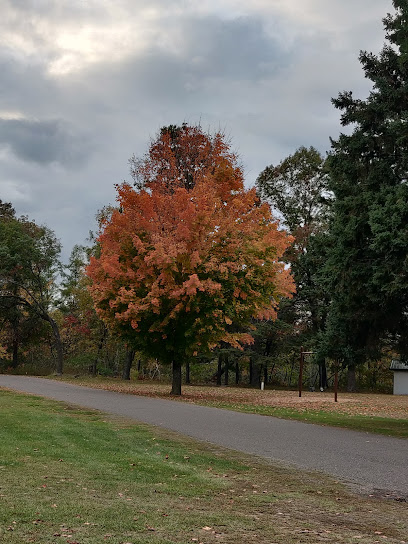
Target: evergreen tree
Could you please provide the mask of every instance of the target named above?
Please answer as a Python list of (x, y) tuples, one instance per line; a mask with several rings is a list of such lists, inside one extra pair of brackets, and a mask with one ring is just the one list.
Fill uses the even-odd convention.
[(366, 100), (354, 98), (352, 92), (342, 92), (332, 103), (342, 112), (341, 125), (353, 127), (350, 134), (341, 134), (338, 140), (332, 142), (332, 151), (328, 161), (330, 169), (330, 187), (335, 196), (330, 248), (326, 271), (328, 287), (333, 296), (328, 325), (324, 342), (326, 353), (343, 361), (352, 371), (357, 364), (378, 356), (382, 340), (392, 338), (402, 357), (408, 354), (407, 328), (408, 292), (408, 187), (407, 183), (408, 159), (408, 4), (401, 0), (392, 0), (396, 12), (383, 18), (387, 42), (378, 56), (364, 51), (359, 54), (366, 78), (373, 82), (372, 90)]

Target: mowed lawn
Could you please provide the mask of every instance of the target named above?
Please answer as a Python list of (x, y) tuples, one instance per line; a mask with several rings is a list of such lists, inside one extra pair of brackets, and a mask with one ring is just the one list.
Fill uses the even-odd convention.
[(399, 544), (408, 541), (408, 511), (406, 502), (354, 495), (330, 477), (285, 468), (222, 449), (203, 445), (169, 433), (91, 411), (36, 397), (0, 390), (0, 541), (10, 543), (125, 544), (148, 543), (157, 544), (174, 543), (295, 544), (327, 542), (341, 544), (386, 542)]
[(164, 398), (204, 405), (297, 420), (325, 425), (338, 426), (365, 432), (370, 432), (399, 437), (408, 438), (408, 396), (399, 396), (380, 394), (338, 393), (338, 403), (334, 403), (334, 394), (330, 392), (315, 392), (303, 391), (300, 399), (297, 391), (277, 390), (269, 389), (262, 391), (255, 389), (239, 387), (183, 386), (181, 398), (170, 397), (170, 385), (158, 382), (130, 381), (108, 378), (72, 378), (66, 376), (62, 379), (75, 384), (125, 393)]

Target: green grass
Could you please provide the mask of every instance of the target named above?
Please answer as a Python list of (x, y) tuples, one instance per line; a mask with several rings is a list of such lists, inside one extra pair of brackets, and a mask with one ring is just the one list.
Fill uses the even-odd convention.
[(178, 437), (167, 432), (48, 400), (0, 390), (0, 542), (10, 543), (119, 544), (176, 544), (198, 543), (271, 544), (330, 543), (349, 544), (357, 540), (364, 544), (379, 542), (401, 543), (408, 532), (408, 515), (405, 503), (355, 496), (330, 478), (273, 465), (245, 456)]
[(252, 405), (247, 404), (222, 402), (202, 401), (200, 404), (248, 413), (252, 413), (277, 417), (285, 419), (291, 419), (309, 423), (346, 428), (357, 431), (387, 435), (402, 438), (408, 438), (408, 419), (403, 419), (389, 418), (374, 416), (352, 415), (332, 412), (311, 410), (305, 409), (301, 411), (294, 409), (279, 407)]

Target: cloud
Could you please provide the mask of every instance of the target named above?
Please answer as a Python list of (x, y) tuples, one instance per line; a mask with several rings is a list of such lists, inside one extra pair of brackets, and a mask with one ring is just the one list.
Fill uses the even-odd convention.
[(67, 167), (80, 167), (88, 157), (90, 149), (86, 139), (82, 136), (74, 134), (67, 124), (60, 120), (41, 121), (25, 119), (14, 119), (0, 118), (0, 144), (10, 149), (14, 155), (24, 161), (33, 162), (43, 165), (54, 163), (58, 163)]
[(282, 45), (273, 37), (267, 35), (262, 21), (257, 17), (240, 17), (235, 19), (225, 20), (213, 16), (209, 17), (184, 19), (182, 27), (182, 34), (184, 38), (182, 60), (187, 63), (187, 71), (196, 77), (247, 80), (256, 80), (283, 68), (288, 63), (288, 57)]
[(40, 223), (46, 223), (63, 239), (65, 255), (75, 243), (82, 243), (93, 223), (95, 212), (105, 204), (115, 202), (114, 184), (128, 178), (128, 159), (132, 154), (143, 155), (151, 138), (162, 125), (200, 122), (207, 130), (224, 129), (241, 155), (250, 186), (267, 164), (277, 163), (301, 145), (313, 145), (324, 153), (329, 147), (329, 136), (336, 138), (339, 130), (339, 112), (332, 107), (330, 99), (344, 89), (351, 90), (358, 96), (367, 96), (370, 86), (358, 62), (359, 49), (366, 49), (378, 52), (384, 39), (381, 18), (393, 8), (389, 0), (207, 0), (0, 0), (0, 195), (15, 202), (17, 213), (27, 214)]
[[(268, 35), (261, 20), (255, 17), (242, 17), (231, 20), (222, 20), (216, 17), (200, 17), (184, 16), (175, 21), (170, 17), (165, 27), (173, 29), (166, 32), (174, 47), (167, 48), (161, 43), (156, 43), (141, 51), (136, 51), (119, 61), (109, 58), (103, 63), (96, 63), (88, 68), (86, 73), (61, 80), (59, 87), (61, 94), (66, 89), (81, 101), (92, 95), (91, 110), (110, 110), (116, 114), (124, 107), (137, 111), (145, 111), (150, 108), (152, 117), (160, 110), (184, 110), (184, 115), (188, 115), (190, 111), (205, 112), (215, 97), (229, 87), (232, 93), (235, 82), (239, 82), (244, 92), (246, 84), (250, 88), (263, 80), (275, 78), (294, 63), (293, 52), (289, 50), (277, 39)], [(178, 35), (171, 40), (171, 32)]]
[[(121, 61), (138, 54), (143, 55), (153, 50), (160, 50), (167, 53), (182, 54), (190, 47), (198, 52), (197, 57), (202, 57), (208, 47), (218, 43), (219, 58), (213, 57), (214, 66), (219, 66), (229, 52), (236, 57), (241, 56), (244, 63), (247, 58), (254, 58), (253, 51), (262, 52), (261, 44), (266, 45), (266, 53), (270, 50), (258, 12), (242, 13), (242, 9), (234, 10), (232, 6), (225, 13), (204, 2), (201, 7), (194, 2), (186, 2), (178, 0), (152, 0), (148, 3), (143, 0), (72, 0), (68, 3), (64, 0), (0, 0), (0, 4), (6, 4), (0, 24), (0, 44), (17, 58), (42, 61), (50, 75), (59, 77), (86, 69), (94, 64)], [(230, 58), (224, 67), (234, 67)], [(246, 46), (242, 39), (247, 39)]]
[(19, 183), (15, 181), (11, 180), (3, 179), (2, 182), (1, 192), (2, 198), (5, 201), (11, 202), (15, 204), (27, 204), (31, 197), (29, 188), (27, 184)]

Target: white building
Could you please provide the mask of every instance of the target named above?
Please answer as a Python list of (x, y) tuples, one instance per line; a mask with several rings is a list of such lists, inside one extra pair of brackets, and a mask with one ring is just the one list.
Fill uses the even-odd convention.
[(394, 358), (391, 363), (390, 370), (393, 370), (394, 374), (394, 380), (393, 393), (396, 395), (408, 395), (408, 364), (400, 361)]

